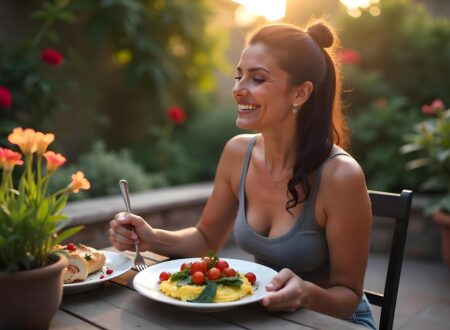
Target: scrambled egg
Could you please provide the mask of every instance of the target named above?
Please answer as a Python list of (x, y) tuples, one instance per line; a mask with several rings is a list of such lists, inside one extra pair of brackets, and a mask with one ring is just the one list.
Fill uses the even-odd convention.
[[(177, 282), (173, 282), (169, 279), (160, 283), (160, 290), (165, 294), (174, 298), (179, 299), (183, 301), (192, 300), (198, 297), (204, 288), (206, 286), (191, 285), (177, 286)], [(213, 300), (213, 303), (236, 301), (244, 297), (244, 296), (253, 294), (253, 289), (249, 281), (245, 277), (241, 276), (240, 278), (244, 283), (239, 287), (233, 286), (229, 286), (221, 284), (218, 285), (216, 295)]]

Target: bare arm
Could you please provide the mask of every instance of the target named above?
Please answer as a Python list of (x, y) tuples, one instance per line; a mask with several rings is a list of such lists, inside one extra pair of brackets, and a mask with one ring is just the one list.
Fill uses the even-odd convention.
[(237, 210), (238, 202), (233, 183), (240, 174), (240, 164), (242, 163), (244, 142), (240, 136), (230, 140), (225, 147), (218, 166), (214, 183), (213, 191), (207, 203), (197, 226), (175, 231), (170, 231), (153, 228), (140, 217), (135, 215), (124, 216), (124, 214), (118, 214), (110, 224), (111, 228), (109, 234), (110, 240), (115, 247), (120, 250), (131, 249), (134, 243), (133, 233), (123, 225), (132, 224), (135, 228), (136, 234), (141, 244), (141, 250), (148, 250), (171, 257), (192, 257), (205, 255), (209, 249), (217, 251), (221, 248), (231, 230)]

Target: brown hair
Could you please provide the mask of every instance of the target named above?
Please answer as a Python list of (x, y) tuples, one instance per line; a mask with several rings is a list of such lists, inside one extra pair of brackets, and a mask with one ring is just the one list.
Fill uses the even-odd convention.
[[(247, 44), (263, 43), (270, 48), (280, 67), (288, 73), (292, 86), (297, 86), (309, 80), (313, 85), (313, 91), (298, 113), (296, 119), (297, 132), (296, 141), (297, 150), (293, 172), (293, 176), (288, 183), (288, 193), (289, 199), (286, 205), (287, 211), (308, 198), (310, 191), (308, 178), (327, 158), (334, 143), (344, 148), (348, 145), (348, 131), (342, 111), (340, 100), (340, 83), (337, 64), (334, 59), (335, 50), (338, 44), (336, 35), (331, 27), (325, 21), (317, 20), (304, 30), (294, 25), (286, 24), (273, 24), (264, 26), (248, 36)], [(304, 193), (304, 198), (300, 200), (296, 187), (300, 184)]]

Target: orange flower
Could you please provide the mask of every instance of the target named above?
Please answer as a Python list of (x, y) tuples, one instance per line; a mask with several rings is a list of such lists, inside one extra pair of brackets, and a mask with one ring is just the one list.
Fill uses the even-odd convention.
[(21, 165), (24, 163), (21, 159), (22, 155), (19, 153), (6, 148), (0, 148), (0, 166), (4, 166), (3, 167), (6, 172), (11, 172), (16, 165)]
[(43, 154), (47, 161), (47, 170), (48, 172), (52, 172), (54, 171), (66, 162), (66, 158), (60, 154), (56, 154), (56, 153), (52, 151), (48, 151)]
[(54, 134), (50, 133), (49, 134), (45, 134), (41, 132), (36, 132), (35, 137), (35, 139), (37, 147), (37, 154), (39, 155), (43, 155), (47, 149), (49, 145), (53, 142), (55, 138)]
[(72, 182), (68, 185), (67, 189), (72, 192), (77, 193), (78, 193), (80, 189), (84, 189), (86, 190), (90, 188), (90, 184), (88, 180), (84, 177), (84, 173), (80, 171), (78, 171), (72, 175)]
[(36, 132), (32, 129), (28, 128), (24, 130), (20, 127), (14, 129), (12, 133), (8, 135), (8, 140), (10, 143), (18, 145), (22, 152), (26, 155), (34, 153), (37, 149), (36, 138)]

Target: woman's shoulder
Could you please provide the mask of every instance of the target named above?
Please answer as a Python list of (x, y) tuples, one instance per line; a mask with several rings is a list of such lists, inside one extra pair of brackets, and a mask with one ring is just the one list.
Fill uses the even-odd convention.
[(357, 161), (347, 152), (337, 146), (338, 154), (329, 160), (323, 170), (322, 176), (322, 180), (326, 181), (328, 185), (337, 186), (347, 186), (354, 182), (355, 183), (365, 181), (364, 176), (363, 170)]
[(224, 150), (224, 154), (238, 155), (245, 154), (246, 150), (247, 150), (250, 143), (253, 139), (257, 138), (259, 134), (242, 134), (232, 137), (226, 144)]

